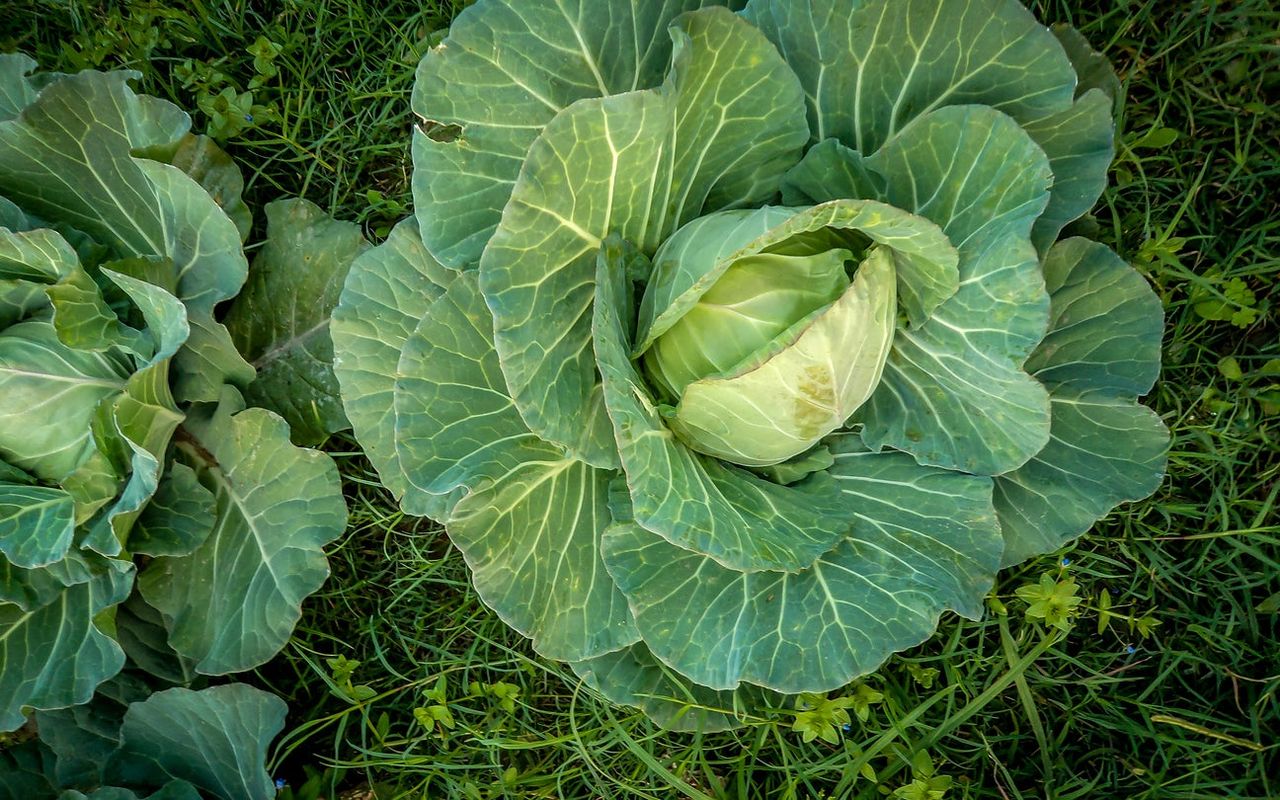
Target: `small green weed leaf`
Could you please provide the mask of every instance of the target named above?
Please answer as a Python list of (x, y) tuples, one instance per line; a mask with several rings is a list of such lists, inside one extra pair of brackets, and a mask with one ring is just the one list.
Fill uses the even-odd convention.
[(854, 691), (852, 698), (852, 707), (859, 721), (866, 722), (869, 716), (871, 706), (879, 704), (885, 699), (883, 694), (864, 684), (859, 684)]
[(915, 683), (925, 689), (932, 688), (939, 674), (939, 669), (932, 667), (922, 667), (916, 664), (908, 662), (907, 667), (910, 674)]
[(1082, 602), (1082, 598), (1076, 596), (1077, 586), (1073, 577), (1066, 577), (1057, 581), (1053, 574), (1045, 572), (1037, 584), (1027, 584), (1017, 589), (1015, 594), (1028, 605), (1025, 614), (1028, 619), (1041, 620), (1047, 624), (1067, 632), (1071, 626), (1071, 618), (1075, 615), (1077, 606)]
[(500, 709), (508, 713), (515, 713), (515, 703), (522, 691), (519, 686), (499, 681), (485, 686), (485, 694), (494, 700)]
[(424, 696), (438, 704), (445, 704), (448, 702), (447, 697), (447, 680), (446, 676), (442, 674), (436, 680), (432, 687), (424, 690)]
[(931, 755), (927, 749), (921, 749), (911, 754), (910, 758), (910, 762), (913, 775), (918, 778), (929, 778), (934, 776), (936, 769)]
[(429, 732), (434, 729), (435, 721), (431, 716), (426, 707), (419, 706), (413, 709), (413, 714), (416, 722)]
[(344, 684), (349, 683), (355, 671), (360, 665), (361, 662), (355, 660), (349, 659), (344, 655), (340, 655), (335, 658), (327, 659), (325, 664), (330, 668), (332, 678), (335, 683)]
[(1243, 372), (1237, 359), (1232, 356), (1228, 356), (1221, 359), (1217, 365), (1219, 373), (1225, 378), (1230, 381), (1240, 381), (1243, 377)]
[(274, 63), (275, 59), (283, 50), (283, 46), (263, 36), (259, 36), (245, 51), (254, 56), (253, 65), (256, 75), (249, 85), (251, 89), (261, 85), (278, 74), (278, 69)]
[(442, 732), (454, 729), (456, 722), (447, 706), (439, 704), (437, 705), (416, 707), (413, 712), (416, 721), (428, 732), (435, 731), (438, 725)]
[(197, 107), (210, 118), (207, 134), (216, 140), (224, 140), (240, 133), (248, 128), (254, 121), (253, 111), (254, 107), (252, 92), (238, 92), (234, 87), (228, 86), (215, 93), (207, 91), (201, 92), (197, 95)]
[(353, 684), (352, 678), (356, 669), (360, 666), (361, 662), (350, 659), (343, 655), (339, 655), (335, 658), (327, 659), (326, 664), (330, 669), (332, 681), (338, 686), (337, 695), (343, 699), (355, 703), (362, 703), (377, 695), (377, 691), (370, 686)]
[(943, 800), (954, 781), (950, 776), (936, 776), (928, 778), (917, 778), (907, 785), (899, 788), (894, 791), (892, 796), (901, 800)]
[(1273, 385), (1265, 389), (1256, 393), (1255, 398), (1258, 402), (1261, 410), (1264, 415), (1273, 416), (1280, 414), (1280, 385)]
[(1280, 592), (1277, 592), (1260, 602), (1256, 607), (1256, 612), (1267, 614), (1274, 614), (1280, 611)]
[(850, 724), (848, 709), (855, 706), (857, 700), (851, 696), (828, 698), (822, 694), (801, 693), (796, 700), (792, 730), (801, 732), (803, 741), (807, 743), (819, 739), (834, 744), (838, 743), (841, 729), (847, 729)]
[(1137, 618), (1130, 618), (1130, 630), (1136, 630), (1143, 639), (1149, 638), (1153, 633), (1155, 628), (1162, 624), (1160, 620), (1156, 619), (1153, 611)]
[(495, 701), (497, 706), (508, 713), (515, 713), (515, 702), (519, 697), (521, 693), (520, 687), (502, 681), (498, 681), (491, 684), (474, 681), (469, 684), (469, 695), (473, 697), (487, 697)]
[(1186, 243), (1186, 238), (1162, 236), (1156, 239), (1149, 239), (1142, 244), (1134, 255), (1134, 263), (1141, 266), (1158, 266), (1177, 267), (1181, 266), (1180, 255), (1183, 247)]
[[(862, 749), (851, 744), (846, 743), (846, 747), (848, 758), (850, 765), (845, 767), (845, 780), (851, 784), (857, 781), (850, 771), (852, 763), (864, 758), (865, 754)], [(869, 761), (862, 764), (856, 773), (873, 784), (877, 783), (877, 773)]]
[(1098, 608), (1097, 631), (1100, 634), (1104, 633), (1108, 627), (1111, 617), (1110, 610), (1112, 606), (1111, 596), (1105, 588), (1099, 592), (1097, 604)]
[(428, 711), (435, 720), (444, 728), (451, 730), (455, 727), (455, 722), (451, 713), (447, 707), (442, 705), (430, 707)]
[(1130, 143), (1131, 149), (1149, 149), (1158, 150), (1167, 148), (1179, 139), (1179, 131), (1170, 128), (1160, 127), (1155, 127)]
[(1237, 277), (1224, 281), (1213, 271), (1204, 276), (1210, 281), (1209, 286), (1197, 285), (1190, 291), (1190, 299), (1197, 314), (1210, 321), (1228, 321), (1238, 327), (1250, 327), (1258, 318), (1260, 311), (1257, 307), (1257, 298), (1255, 293), (1243, 279)]
[(1239, 308), (1233, 311), (1229, 320), (1233, 326), (1243, 328), (1247, 328), (1256, 322), (1258, 318), (1258, 312), (1255, 308)]

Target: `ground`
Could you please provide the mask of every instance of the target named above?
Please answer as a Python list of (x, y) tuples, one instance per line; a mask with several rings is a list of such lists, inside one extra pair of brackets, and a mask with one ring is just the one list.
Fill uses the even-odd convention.
[[(1280, 336), (1275, 319), (1280, 273), (1280, 12), (1270, 0), (1040, 0), (1033, 7), (1042, 20), (1073, 22), (1116, 62), (1129, 90), (1111, 188), (1095, 210), (1099, 238), (1116, 248), (1151, 280), (1165, 304), (1164, 376), (1149, 399), (1174, 432), (1168, 479), (1150, 500), (1121, 508), (1068, 548), (1002, 573), (982, 623), (945, 616), (936, 635), (840, 695), (853, 713), (847, 731), (828, 705), (802, 716), (787, 708), (740, 732), (699, 737), (663, 733), (637, 713), (601, 704), (562, 667), (542, 661), (476, 599), (460, 557), (437, 528), (400, 514), (349, 437), (327, 443), (344, 471), (353, 524), (331, 553), (334, 577), (309, 603), (294, 640), (277, 660), (250, 677), (291, 701), (290, 727), (273, 752), (273, 767), (292, 797), (384, 797), (479, 798), (1052, 798), (1245, 799), (1280, 798), (1280, 423)], [(126, 67), (140, 71), (140, 88), (191, 109), (196, 129), (218, 137), (245, 170), (252, 207), (283, 195), (301, 194), (380, 238), (408, 207), (409, 94), (415, 62), (465, 3), (460, 0), (195, 0), (8, 0), (0, 11), (0, 51), (25, 50), (54, 70)], [(797, 722), (834, 735), (805, 744)]]

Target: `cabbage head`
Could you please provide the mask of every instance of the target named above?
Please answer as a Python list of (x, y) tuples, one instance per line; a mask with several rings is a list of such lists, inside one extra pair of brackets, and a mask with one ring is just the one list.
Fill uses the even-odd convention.
[(1164, 473), (1168, 431), (1138, 400), (1157, 378), (1163, 309), (1144, 279), (1104, 245), (1063, 234), (1101, 195), (1112, 156), (1119, 80), (1075, 30), (1043, 28), (1016, 0), (477, 0), (419, 65), (413, 97), (415, 214), (352, 267), (332, 327), (345, 411), (374, 466), (407, 512), (440, 520), (469, 565), (479, 597), (545, 657), (567, 661), (587, 684), (671, 727), (725, 727), (777, 694), (834, 690), (931, 635), (944, 609), (976, 619), (999, 568), (1060, 547), (1120, 503), (1152, 494)]

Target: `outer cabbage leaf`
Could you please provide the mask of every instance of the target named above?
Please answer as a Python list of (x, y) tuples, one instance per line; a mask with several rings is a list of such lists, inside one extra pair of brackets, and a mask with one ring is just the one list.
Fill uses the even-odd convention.
[(37, 481), (28, 473), (0, 459), (0, 482), (17, 485), (32, 485)]
[(127, 461), (129, 476), (113, 506), (92, 525), (82, 545), (111, 556), (118, 555), (133, 523), (156, 489), (170, 441), (183, 416), (175, 404), (168, 382), (170, 360), (187, 341), (189, 330), (184, 306), (167, 291), (150, 283), (104, 269), (104, 274), (131, 299), (146, 321), (150, 355), (129, 378), (121, 394), (99, 410), (110, 409), (111, 418), (106, 435), (121, 447), (117, 460)]
[[(28, 740), (0, 750), (0, 800), (40, 800), (56, 797), (55, 755), (37, 740)], [(0, 62), (1, 70), (4, 62)]]
[(265, 662), (285, 645), (299, 617), (301, 600), (318, 589), (329, 573), (322, 548), (339, 536), (345, 526), (346, 513), (336, 468), (325, 454), (291, 446), (285, 422), (265, 409), (239, 410), (244, 407), (234, 389), (226, 388), (223, 401), (215, 408), (192, 411), (184, 427), (191, 435), (179, 443), (216, 500), (216, 523), (202, 544), (188, 556), (155, 558), (140, 575), (139, 587), (146, 600), (164, 614), (173, 649), (196, 661), (196, 669), (203, 674), (222, 674), (250, 669)]
[(1135, 400), (1149, 391), (1159, 373), (1163, 311), (1159, 300), (1143, 278), (1104, 245), (1073, 237), (1058, 243), (1049, 253), (1044, 268), (1052, 303), (1050, 331), (1028, 360), (1027, 368), (1050, 389), (1052, 404), (1051, 438), (1046, 447), (1025, 465), (996, 479), (995, 501), (1006, 543), (1003, 563), (1012, 564), (1056, 548), (1088, 530), (1093, 523), (1121, 502), (1146, 498), (1158, 487), (1165, 470), (1169, 435), (1159, 416)]
[(201, 800), (201, 795), (195, 787), (185, 781), (170, 781), (158, 790), (144, 796), (136, 794), (133, 790), (120, 787), (100, 787), (87, 794), (74, 790), (67, 790), (58, 795), (57, 800)]
[(743, 14), (774, 42), (806, 88), (809, 120), (814, 143), (833, 137), (861, 153), (872, 154), (915, 119), (945, 105), (985, 104), (1024, 122), (1049, 115), (1070, 104), (1075, 84), (1075, 72), (1057, 39), (1017, 0), (899, 0), (893, 2), (858, 0), (794, 3), (783, 0), (751, 0)]
[(411, 484), (453, 505), (444, 519), (451, 538), (469, 563), (478, 595), (508, 624), (533, 640), (535, 649), (550, 658), (583, 660), (630, 644), (638, 639), (624, 599), (605, 571), (599, 555), (599, 537), (609, 523), (608, 486), (614, 474), (571, 459), (530, 433), (507, 395), (492, 338), (492, 320), (472, 272), (458, 276), (405, 343), (396, 395), (397, 451)]
[(37, 91), (36, 87), (28, 76), (37, 66), (37, 62), (24, 54), (16, 53), (0, 54), (0, 123), (15, 118), (34, 101)]
[(7, 230), (0, 219), (0, 277), (0, 279), (30, 281), (48, 284), (56, 283), (70, 275), (79, 264), (79, 258), (74, 248), (56, 231), (45, 228), (23, 231)]
[(159, 480), (155, 492), (136, 520), (129, 534), (128, 544), (131, 552), (152, 556), (182, 556), (190, 554), (207, 538), (215, 523), (216, 504), (214, 494), (201, 484), (194, 470), (179, 461), (169, 465), (165, 475)]
[[(975, 104), (992, 107), (1016, 119), (1048, 154), (1056, 178), (1046, 213), (1036, 224), (1034, 242), (1043, 253), (1065, 224), (1086, 212), (1101, 195), (1112, 154), (1113, 129), (1109, 101), (1100, 93), (1088, 93), (1073, 104), (1078, 80), (1072, 60), (1056, 36), (1039, 23), (1018, 0), (834, 0), (800, 3), (783, 0), (752, 0), (743, 14), (776, 44), (805, 87), (813, 142), (834, 138), (864, 155), (872, 155), (917, 119), (945, 106)], [(1081, 63), (1095, 82), (1094, 65)]]
[(440, 519), (446, 519), (450, 506), (438, 495), (423, 492), (410, 484), (401, 465), (397, 445), (399, 424), (396, 409), (401, 351), (432, 305), (458, 274), (440, 265), (422, 245), (416, 220), (411, 218), (398, 224), (385, 242), (363, 253), (351, 266), (330, 326), (335, 351), (334, 372), (341, 388), (343, 406), (355, 434), (383, 483), (401, 502), (406, 510)]
[(66, 587), (90, 581), (93, 576), (89, 563), (74, 547), (64, 559), (42, 567), (28, 569), (15, 566), (5, 558), (0, 558), (0, 603), (12, 604), (25, 611), (32, 611), (52, 602)]
[(169, 645), (163, 615), (144, 600), (140, 593), (135, 591), (128, 599), (115, 609), (116, 637), (126, 655), (129, 664), (151, 677), (159, 679), (165, 686), (191, 686), (198, 678), (193, 661), (174, 651)]
[[(808, 569), (797, 573), (732, 571), (699, 553), (681, 549), (636, 524), (621, 521), (604, 536), (605, 564), (628, 598), (642, 637), (657, 658), (698, 684), (718, 690), (734, 689), (743, 681), (787, 693), (831, 690), (877, 668), (891, 653), (919, 643), (934, 633), (941, 610), (949, 608), (969, 618), (979, 618), (999, 562), (1002, 543), (991, 501), (991, 479), (919, 465), (905, 453), (868, 453), (851, 434), (832, 438), (837, 463), (830, 470), (855, 525), (852, 534)], [(887, 485), (896, 487), (892, 497), (884, 492)]]
[(119, 727), (129, 704), (146, 698), (151, 689), (140, 678), (126, 670), (100, 685), (90, 702), (76, 707), (36, 712), (34, 718), (41, 739), (57, 756), (55, 775), (61, 786), (96, 786), (102, 783), (102, 771), (111, 755), (118, 747)]
[[(12, 231), (25, 231), (36, 227), (22, 210), (12, 202), (0, 195), (0, 226), (8, 228)], [(5, 62), (5, 54), (0, 54), (0, 68)]]
[(242, 197), (244, 182), (240, 169), (227, 153), (207, 136), (188, 133), (170, 147), (166, 147), (162, 152), (147, 152), (148, 156), (172, 165), (195, 180), (211, 197), (236, 226), (242, 241), (248, 238), (252, 225), (252, 214)]
[(508, 475), (459, 501), (449, 526), (450, 537), (466, 557), (478, 594), (509, 626), (532, 639), (534, 648), (546, 657), (567, 660), (587, 659), (629, 645), (639, 638), (625, 599), (602, 566), (599, 540), (610, 522), (609, 485), (613, 475), (575, 460), (558, 458), (553, 450), (541, 459), (513, 463)]
[(1047, 154), (1054, 177), (1049, 204), (1033, 226), (1032, 239), (1041, 254), (1046, 253), (1066, 225), (1089, 211), (1097, 201), (1107, 184), (1107, 172), (1113, 158), (1115, 130), (1112, 118), (1113, 99), (1100, 89), (1090, 91), (1068, 108), (1055, 114), (1025, 123), (1025, 130)]
[(25, 722), (21, 707), (29, 706), (39, 709), (58, 708), (87, 702), (100, 683), (116, 674), (124, 665), (124, 652), (104, 631), (96, 615), (126, 599), (133, 581), (133, 567), (129, 563), (90, 556), (88, 579), (65, 587), (42, 605), (25, 610), (20, 605), (0, 603), (0, 731), (13, 731)]
[(500, 220), (531, 144), (556, 115), (578, 100), (609, 96), (657, 86), (664, 78), (673, 49), (666, 29), (681, 13), (713, 5), (742, 6), (741, 0), (648, 0), (644, 2), (599, 2), (595, 0), (480, 0), (456, 17), (446, 39), (420, 62), (412, 98), (412, 109), (426, 124), (414, 133), (414, 199), (423, 239), (435, 258), (454, 269), (474, 265)]
[(23, 568), (37, 568), (62, 560), (71, 546), (75, 526), (73, 498), (61, 489), (0, 482), (0, 552), (11, 564)]
[(1112, 65), (1105, 55), (1094, 50), (1084, 35), (1076, 29), (1064, 23), (1058, 23), (1051, 26), (1051, 30), (1062, 46), (1078, 76), (1075, 93), (1077, 98), (1095, 89), (1102, 91), (1114, 103), (1116, 117), (1123, 102), (1123, 89), (1120, 79)]
[(224, 383), (245, 389), (256, 378), (256, 371), (237, 350), (225, 325), (217, 321), (207, 312), (197, 311), (188, 315), (190, 335), (185, 347), (173, 359), (173, 395), (179, 403), (219, 401)]
[(329, 332), (330, 318), (352, 261), (369, 247), (357, 224), (334, 220), (309, 201), (298, 199), (273, 202), (266, 207), (267, 241), (253, 261), (248, 282), (224, 321), (236, 347), (256, 368), (257, 378), (244, 392), (248, 403), (275, 411), (287, 419), (294, 443), (312, 445), (323, 442), (331, 433), (350, 427), (342, 411), (332, 367), (333, 347)]
[(125, 360), (115, 355), (72, 349), (61, 343), (52, 324), (42, 320), (20, 322), (0, 332), (0, 457), (44, 480), (59, 482), (76, 470), (95, 448), (89, 425), (100, 402), (123, 391), (130, 371)]
[(493, 341), (491, 317), (479, 292), (474, 272), (460, 275), (429, 308), (402, 347), (394, 398), (396, 429), (395, 449), (409, 483), (416, 491), (405, 496), (404, 506), (415, 514), (442, 506), (434, 518), (448, 523), (455, 503), (469, 490), (474, 491), (510, 472), (513, 465), (526, 461), (560, 460), (563, 454), (529, 432), (507, 392)]
[(0, 328), (4, 328), (47, 307), (48, 301), (44, 288), (38, 284), (16, 281), (8, 281), (0, 279)]
[(481, 286), (495, 318), (496, 344), (511, 393), (530, 430), (596, 467), (616, 468), (617, 459), (590, 348), (592, 287), (596, 254), (605, 235), (618, 232), (650, 255), (671, 231), (698, 215), (766, 200), (775, 193), (782, 173), (797, 160), (808, 132), (801, 113), (803, 97), (799, 84), (769, 43), (741, 19), (723, 9), (711, 8), (681, 16), (670, 30), (675, 43), (671, 74), (663, 88), (580, 101), (556, 116), (533, 144), (500, 224), (480, 262)]
[[(865, 159), (834, 141), (813, 148), (788, 179), (787, 194), (819, 201), (841, 196), (871, 196), (937, 222), (959, 252), (960, 290), (937, 309), (931, 319), (916, 330), (899, 329), (880, 385), (863, 411), (863, 439), (874, 448), (888, 446), (910, 452), (922, 463), (990, 475), (1015, 469), (1040, 450), (1048, 439), (1049, 420), (1047, 391), (1020, 367), (1045, 330), (1049, 305), (1036, 253), (1029, 240), (1031, 226), (1047, 202), (1050, 174), (1044, 153), (1009, 116), (981, 106), (955, 106), (916, 119), (873, 156)], [(843, 185), (833, 177), (843, 174), (853, 179)]]
[(178, 296), (191, 307), (209, 310), (216, 303), (234, 296), (244, 281), (247, 269), (237, 228), (198, 184), (173, 166), (131, 156), (134, 148), (156, 147), (182, 136), (189, 121), (185, 114), (163, 101), (136, 95), (125, 84), (132, 73), (87, 71), (53, 80), (16, 118), (0, 123), (0, 181), (6, 196), (30, 213), (66, 222), (111, 248), (117, 257), (164, 256), (172, 261)]
[(657, 660), (642, 643), (586, 661), (570, 664), (585, 684), (615, 703), (639, 707), (661, 727), (671, 730), (695, 732), (706, 734), (739, 727), (758, 709), (782, 706), (780, 695), (755, 687), (745, 686), (729, 691), (717, 691), (693, 683)]
[(175, 688), (153, 694), (147, 700), (131, 704), (120, 728), (121, 745), (107, 766), (107, 777), (112, 783), (135, 786), (163, 786), (173, 779), (184, 781), (221, 800), (271, 800), (277, 792), (265, 765), (269, 742), (283, 729), (287, 708), (284, 702), (274, 695), (238, 682), (197, 691)]

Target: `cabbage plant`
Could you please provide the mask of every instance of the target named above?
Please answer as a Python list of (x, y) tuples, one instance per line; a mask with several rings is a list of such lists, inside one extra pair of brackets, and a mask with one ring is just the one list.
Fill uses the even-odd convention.
[(413, 94), (415, 215), (352, 266), (332, 327), (345, 411), (369, 457), (406, 512), (438, 519), (469, 564), (478, 596), (545, 657), (567, 661), (587, 684), (671, 727), (725, 727), (777, 694), (834, 690), (931, 635), (944, 609), (975, 619), (1000, 567), (1061, 547), (1121, 502), (1149, 496), (1164, 473), (1168, 431), (1138, 400), (1157, 378), (1163, 310), (1143, 278), (1104, 245), (1062, 233), (1098, 200), (1112, 155), (1119, 81), (1075, 30), (1043, 28), (1016, 0), (647, 0), (477, 0), (419, 65)]
[[(0, 732), (28, 726), (41, 736), (0, 752), (0, 795), (33, 799), (115, 786), (113, 797), (161, 788), (167, 797), (271, 798), (276, 793), (264, 766), (267, 743), (284, 726), (285, 706), (279, 698), (241, 683), (205, 688), (211, 678), (256, 668), (285, 646), (301, 613), (300, 605), (329, 575), (323, 547), (341, 534), (347, 517), (337, 471), (328, 455), (294, 446), (284, 418), (263, 408), (246, 408), (245, 396), (274, 397), (285, 365), (301, 360), (294, 350), (310, 340), (292, 329), (317, 307), (325, 285), (342, 283), (329, 259), (353, 255), (364, 245), (355, 226), (334, 222), (299, 200), (268, 207), (268, 240), (251, 269), (243, 246), (250, 222), (238, 169), (209, 139), (188, 134), (189, 117), (174, 105), (132, 91), (129, 72), (33, 73), (34, 62), (22, 55), (0, 55)], [(236, 340), (275, 356), (255, 368), (236, 350)]]

